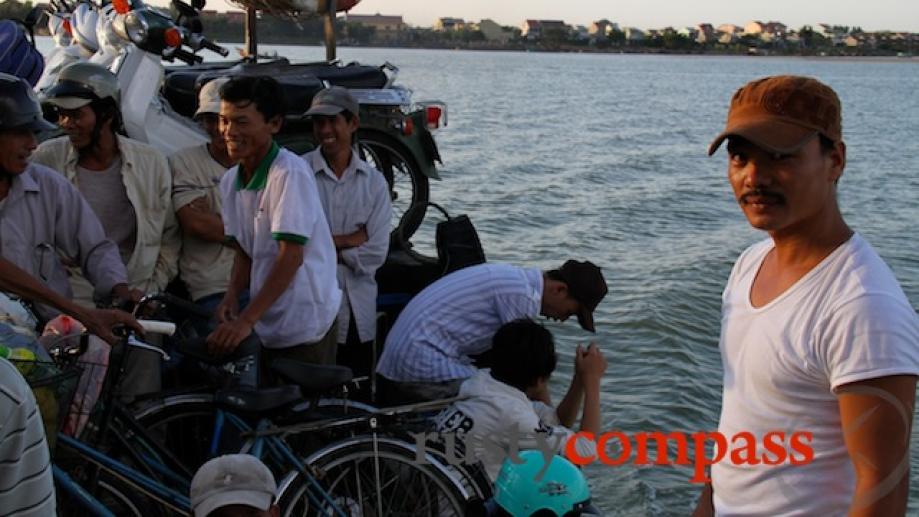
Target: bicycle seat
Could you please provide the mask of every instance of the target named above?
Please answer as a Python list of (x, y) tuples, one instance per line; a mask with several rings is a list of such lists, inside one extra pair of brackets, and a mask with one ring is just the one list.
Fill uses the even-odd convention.
[(276, 387), (256, 389), (235, 389), (218, 391), (214, 396), (214, 402), (220, 407), (238, 413), (254, 413), (259, 414), (274, 411), (299, 401), (303, 398), (299, 387), (295, 385), (285, 385)]
[(212, 355), (208, 350), (206, 342), (206, 338), (195, 338), (182, 341), (176, 346), (177, 351), (182, 354), (204, 363), (212, 365), (221, 365), (237, 361), (242, 358), (256, 353), (260, 345), (260, 340), (253, 334), (243, 340), (237, 348), (230, 354), (219, 356)]
[(348, 367), (333, 365), (317, 365), (284, 358), (277, 358), (270, 363), (270, 369), (282, 377), (285, 381), (295, 383), (307, 397), (311, 395), (318, 394), (343, 385), (350, 381), (353, 377), (352, 371)]

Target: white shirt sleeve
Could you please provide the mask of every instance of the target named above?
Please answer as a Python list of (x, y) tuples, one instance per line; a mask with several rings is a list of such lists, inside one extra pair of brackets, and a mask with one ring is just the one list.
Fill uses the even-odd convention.
[(846, 383), (894, 375), (919, 375), (919, 318), (911, 307), (892, 296), (884, 294), (867, 294), (846, 302), (835, 309), (818, 337), (818, 347), (833, 390)]
[[(317, 215), (322, 209), (319, 203), (319, 198), (314, 178), (309, 177), (312, 173), (308, 170), (295, 168), (281, 171), (283, 177), (271, 184), (271, 195), (273, 208), (270, 215), (271, 219), (271, 230), (273, 238), (295, 236), (303, 239), (302, 245), (311, 237), (317, 221)], [(312, 203), (317, 206), (304, 206)]]

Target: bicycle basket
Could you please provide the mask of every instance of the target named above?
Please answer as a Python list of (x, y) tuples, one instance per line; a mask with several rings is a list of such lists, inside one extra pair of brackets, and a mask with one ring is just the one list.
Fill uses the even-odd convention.
[(57, 433), (62, 430), (66, 422), (73, 397), (77, 387), (79, 378), (82, 372), (79, 367), (72, 367), (62, 370), (53, 363), (49, 362), (21, 360), (11, 360), (26, 380), (33, 392), (37, 405), (42, 417), (49, 449), (53, 453), (56, 442)]

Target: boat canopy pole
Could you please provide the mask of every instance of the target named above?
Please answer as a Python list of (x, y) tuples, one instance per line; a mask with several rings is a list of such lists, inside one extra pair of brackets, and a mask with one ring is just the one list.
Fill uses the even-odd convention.
[(336, 59), (335, 23), (337, 7), (337, 0), (327, 0), (328, 3), (326, 11), (325, 28), (325, 36), (326, 60), (330, 62)]
[(256, 62), (258, 57), (257, 30), (257, 18), (256, 11), (253, 7), (246, 8), (245, 23), (246, 30), (245, 33), (246, 58), (251, 60), (252, 62)]

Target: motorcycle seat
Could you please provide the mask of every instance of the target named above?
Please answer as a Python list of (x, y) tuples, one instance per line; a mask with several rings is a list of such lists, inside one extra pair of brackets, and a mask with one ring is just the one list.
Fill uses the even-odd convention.
[(162, 92), (174, 110), (191, 118), (197, 106), (197, 93), (204, 84), (216, 78), (224, 76), (244, 76), (265, 75), (273, 77), (280, 82), (284, 91), (287, 107), (287, 115), (299, 115), (307, 110), (313, 97), (323, 86), (323, 80), (333, 85), (349, 88), (376, 89), (383, 88), (388, 80), (386, 75), (380, 68), (353, 63), (346, 65), (330, 64), (325, 62), (297, 64), (292, 64), (285, 59), (258, 63), (241, 62), (234, 64), (228, 63), (203, 65), (168, 69)]

